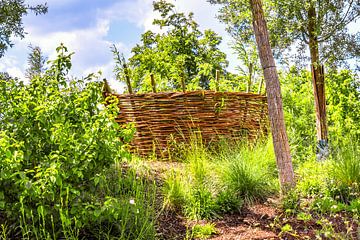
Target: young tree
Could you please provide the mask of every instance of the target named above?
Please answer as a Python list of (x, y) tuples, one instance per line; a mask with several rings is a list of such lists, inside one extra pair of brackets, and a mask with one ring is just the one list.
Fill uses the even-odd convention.
[(141, 43), (136, 45), (132, 50), (133, 55), (129, 60), (129, 65), (132, 69), (131, 77), (136, 91), (148, 91), (151, 89), (150, 84), (150, 75), (153, 74), (157, 80), (162, 81), (156, 83), (159, 90), (178, 89), (182, 89), (182, 81), (185, 81), (189, 88), (195, 88), (209, 89), (209, 83), (215, 74), (216, 70), (221, 70), (224, 72), (228, 64), (225, 53), (221, 52), (218, 47), (221, 42), (221, 37), (211, 30), (207, 30), (202, 32), (198, 29), (198, 25), (193, 19), (193, 14), (186, 15), (175, 11), (175, 6), (167, 1), (161, 0), (154, 2), (154, 10), (160, 13), (161, 19), (154, 19), (154, 24), (163, 29), (163, 33), (156, 33), (149, 31), (143, 34), (141, 38)]
[[(308, 48), (313, 75), (312, 76), (315, 104), (317, 128), (317, 137), (320, 144), (327, 146), (328, 134), (326, 116), (325, 90), (324, 73), (324, 62), (333, 67), (339, 64), (345, 65), (350, 58), (358, 58), (360, 55), (360, 33), (350, 34), (347, 28), (348, 24), (359, 18), (360, 14), (360, 4), (358, 0), (278, 0), (265, 2), (271, 11), (267, 11), (268, 15), (271, 37), (270, 35), (271, 43), (278, 53), (285, 49), (289, 49), (296, 44), (298, 48), (297, 60), (304, 60), (304, 51)], [(244, 0), (209, 0), (211, 3), (222, 4), (223, 6), (220, 11), (220, 20), (228, 24), (228, 30), (233, 33), (242, 32), (245, 39), (251, 37), (251, 25), (249, 19), (249, 11), (244, 3)]]
[(279, 172), (279, 177), (282, 190), (285, 191), (294, 186), (295, 182), (290, 151), (285, 125), (282, 104), (280, 84), (273, 55), (270, 44), (268, 31), (265, 19), (261, 0), (250, 0), (250, 7), (252, 14), (252, 22), (258, 48), (259, 55), (267, 87), (267, 97), (270, 121), (275, 153)]
[(257, 74), (259, 73), (261, 69), (259, 65), (259, 57), (257, 52), (256, 45), (255, 43), (250, 41), (247, 43), (240, 40), (236, 41), (236, 39), (232, 47), (235, 51), (235, 52), (238, 56), (238, 60), (242, 63), (237, 67), (240, 71), (242, 75), (243, 74), (247, 79), (247, 83), (246, 92), (250, 92), (252, 91), (252, 87)]
[(37, 76), (40, 76), (45, 70), (45, 65), (44, 67), (47, 58), (44, 56), (40, 48), (41, 47), (29, 45), (29, 48), (31, 51), (28, 57), (28, 64), (29, 66), (26, 71), (26, 77), (30, 79), (30, 81), (33, 77)]
[(22, 21), (22, 17), (26, 15), (30, 12), (34, 12), (37, 15), (46, 13), (48, 8), (46, 4), (40, 4), (33, 6), (25, 4), (24, 0), (0, 0), (0, 59), (8, 48), (13, 46), (11, 38), (12, 36), (17, 37), (23, 38), (25, 33)]

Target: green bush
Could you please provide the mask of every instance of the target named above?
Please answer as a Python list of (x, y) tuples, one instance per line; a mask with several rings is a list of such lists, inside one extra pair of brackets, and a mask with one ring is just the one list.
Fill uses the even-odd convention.
[[(67, 75), (71, 67), (71, 55), (62, 44), (58, 49), (58, 57), (44, 75), (34, 77), (27, 85), (12, 79), (0, 80), (0, 191), (0, 209), (11, 226), (20, 226), (12, 232), (16, 236), (21, 235), (23, 239), (74, 239), (90, 233), (93, 229), (106, 228), (124, 239), (134, 238), (141, 239), (150, 239), (154, 236), (153, 222), (150, 207), (152, 197), (139, 195), (146, 190), (152, 191), (150, 187), (145, 187), (143, 182), (123, 173), (123, 170), (114, 168), (115, 164), (128, 156), (123, 139), (130, 139), (133, 130), (118, 125), (115, 121), (118, 111), (116, 98), (109, 98), (105, 109), (100, 83), (93, 80), (97, 77), (92, 74), (83, 79), (68, 80)], [(136, 202), (136, 208), (130, 203), (130, 198)], [(16, 232), (20, 229), (21, 233)]]

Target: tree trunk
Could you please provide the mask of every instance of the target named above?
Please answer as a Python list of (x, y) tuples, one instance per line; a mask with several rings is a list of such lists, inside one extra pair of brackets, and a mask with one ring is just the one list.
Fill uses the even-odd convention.
[(253, 26), (261, 63), (263, 70), (267, 88), (267, 94), (268, 108), (270, 121), (275, 153), (279, 175), (280, 182), (282, 191), (285, 192), (295, 185), (294, 175), (287, 134), (286, 133), (283, 111), (281, 93), (280, 84), (271, 47), (270, 48), (269, 36), (262, 6), (261, 0), (250, 0), (250, 4), (253, 17)]
[(311, 58), (312, 80), (315, 102), (316, 117), (317, 137), (318, 142), (323, 141), (327, 143), (328, 137), (326, 115), (326, 109), (325, 90), (324, 67), (320, 64), (319, 51), (319, 44), (317, 39), (316, 26), (316, 12), (315, 5), (311, 4), (308, 11), (308, 15), (309, 23), (308, 21), (309, 44), (310, 54)]

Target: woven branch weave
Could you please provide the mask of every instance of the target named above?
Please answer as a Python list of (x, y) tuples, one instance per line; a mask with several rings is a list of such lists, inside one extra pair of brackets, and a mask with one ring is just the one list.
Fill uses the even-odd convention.
[(262, 134), (266, 134), (268, 127), (267, 108), (266, 97), (261, 95), (237, 92), (192, 91), (184, 93), (180, 92), (149, 93), (143, 94), (128, 94), (114, 95), (118, 97), (120, 112), (116, 121), (120, 124), (134, 122), (137, 131), (132, 143), (132, 145), (140, 155), (144, 155), (155, 154), (159, 156), (167, 155), (169, 143), (176, 141), (189, 141), (194, 132), (200, 132), (204, 143), (208, 143), (219, 140), (220, 138), (241, 139), (253, 140)]

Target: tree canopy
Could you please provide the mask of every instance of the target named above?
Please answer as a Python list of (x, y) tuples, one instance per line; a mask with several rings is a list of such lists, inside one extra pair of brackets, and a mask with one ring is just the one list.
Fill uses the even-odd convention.
[(32, 5), (26, 4), (24, 0), (0, 0), (0, 57), (2, 57), (8, 48), (13, 46), (12, 42), (11, 37), (18, 37), (23, 38), (25, 34), (24, 30), (23, 21), (22, 21), (24, 16), (31, 12), (35, 13), (36, 15), (43, 14), (47, 12), (48, 8), (46, 4), (42, 4)]
[(224, 73), (228, 64), (225, 53), (219, 50), (219, 45), (223, 39), (211, 30), (200, 31), (197, 23), (194, 21), (192, 12), (188, 15), (176, 12), (174, 5), (162, 0), (153, 3), (154, 10), (160, 13), (160, 18), (154, 20), (153, 24), (160, 27), (162, 33), (157, 33), (150, 31), (145, 32), (141, 37), (141, 43), (137, 44), (132, 50), (132, 55), (129, 60), (129, 66), (132, 83), (135, 91), (145, 91), (151, 89), (150, 80), (150, 74), (154, 74), (156, 79), (157, 86), (159, 90), (180, 89), (182, 85), (180, 81), (185, 81), (188, 89), (210, 89), (210, 81), (214, 78), (216, 70), (220, 70)]

